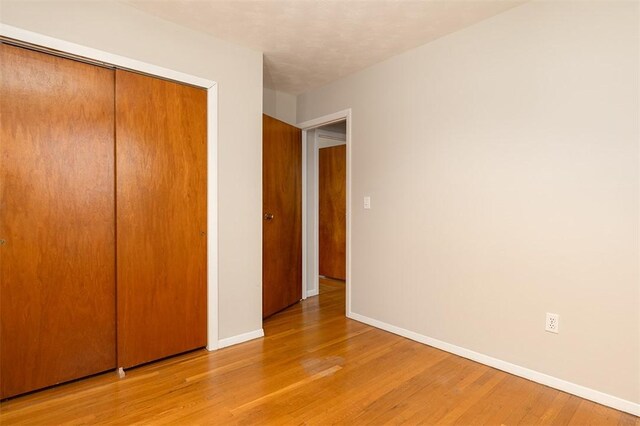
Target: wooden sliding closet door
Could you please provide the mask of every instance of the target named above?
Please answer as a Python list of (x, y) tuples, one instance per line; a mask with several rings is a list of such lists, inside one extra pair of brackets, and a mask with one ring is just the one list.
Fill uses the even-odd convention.
[(114, 74), (111, 70), (0, 43), (0, 239), (5, 240), (0, 247), (0, 397), (4, 398), (116, 367), (115, 327), (114, 118)]
[(206, 216), (207, 94), (205, 90), (130, 72), (116, 70), (117, 231), (118, 367), (129, 367), (206, 345), (206, 269)]

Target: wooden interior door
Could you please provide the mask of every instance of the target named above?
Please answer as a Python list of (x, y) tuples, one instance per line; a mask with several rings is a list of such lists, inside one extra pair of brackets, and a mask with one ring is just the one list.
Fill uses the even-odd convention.
[(319, 274), (324, 276), (342, 280), (346, 280), (346, 145), (337, 146), (319, 149)]
[(207, 104), (206, 90), (117, 69), (116, 74), (117, 224), (118, 367), (129, 367), (201, 347), (206, 346), (207, 293), (206, 232)]
[(4, 398), (114, 368), (116, 364), (115, 329), (114, 150), (114, 71), (107, 69), (0, 43), (0, 239), (4, 240), (0, 248), (0, 397)]
[(263, 115), (263, 319), (299, 301), (302, 297), (302, 169), (301, 130), (267, 115)]

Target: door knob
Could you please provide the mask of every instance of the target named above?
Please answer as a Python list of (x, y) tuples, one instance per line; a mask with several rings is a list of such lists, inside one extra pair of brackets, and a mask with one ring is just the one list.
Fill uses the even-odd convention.
[(264, 215), (264, 219), (269, 221), (273, 219), (274, 217), (275, 216), (271, 213), (265, 213)]

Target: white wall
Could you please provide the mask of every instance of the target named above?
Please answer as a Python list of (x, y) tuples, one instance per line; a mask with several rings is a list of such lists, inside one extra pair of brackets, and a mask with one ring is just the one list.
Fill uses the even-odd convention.
[[(298, 97), (299, 122), (352, 107), (352, 308), (355, 313), (466, 348), (636, 403), (640, 402), (639, 153), (639, 14), (637, 2), (531, 2)], [(560, 334), (544, 332), (545, 311), (560, 314)], [(372, 210), (362, 210), (363, 195), (372, 196)]]
[(127, 5), (115, 2), (13, 1), (1, 1), (0, 6), (0, 21), (6, 24), (131, 58), (216, 81), (219, 92), (219, 172), (219, 307), (220, 311), (219, 338), (225, 338), (261, 328), (261, 192), (262, 136), (261, 132), (262, 94), (262, 53), (236, 46), (151, 16)]
[(297, 123), (296, 117), (297, 113), (297, 96), (265, 87), (263, 91), (263, 112), (268, 115), (295, 126)]
[(307, 297), (314, 296), (319, 293), (318, 282), (318, 253), (316, 241), (317, 241), (317, 203), (316, 199), (317, 195), (316, 168), (317, 161), (316, 150), (316, 130), (313, 129), (306, 132), (306, 167), (305, 171), (306, 175), (306, 193), (304, 194), (306, 199), (306, 209), (305, 213), (306, 217), (305, 227), (306, 239), (306, 250), (304, 262), (305, 262), (306, 292)]

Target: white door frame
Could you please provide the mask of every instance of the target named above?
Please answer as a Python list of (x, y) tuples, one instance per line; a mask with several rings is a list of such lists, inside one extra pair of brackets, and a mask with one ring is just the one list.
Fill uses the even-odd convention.
[(48, 50), (53, 54), (57, 53), (81, 59), (85, 58), (93, 62), (98, 62), (114, 67), (138, 72), (207, 89), (207, 241), (207, 349), (211, 351), (219, 348), (218, 317), (218, 223), (217, 190), (218, 118), (218, 87), (215, 81), (202, 78), (117, 55), (51, 37), (4, 24), (0, 24), (0, 35), (10, 41)]
[[(346, 310), (346, 316), (351, 318), (351, 234), (352, 200), (351, 194), (352, 188), (351, 184), (352, 168), (351, 112), (351, 109), (347, 109), (338, 112), (313, 119), (297, 124), (302, 130), (302, 197), (303, 201), (302, 208), (302, 246), (303, 268), (302, 291), (303, 299), (307, 297), (307, 265), (308, 261), (307, 257), (307, 248), (311, 243), (317, 246), (318, 240), (317, 232), (313, 233), (315, 241), (308, 241), (306, 229), (307, 227), (307, 214), (308, 210), (307, 205), (307, 167), (306, 162), (308, 145), (307, 136), (307, 132), (324, 125), (339, 121), (346, 120), (346, 163), (347, 167), (346, 176), (346, 197), (347, 201), (346, 210), (347, 217), (346, 224)], [(315, 278), (317, 281), (318, 261), (318, 254), (316, 250), (316, 258), (311, 260), (316, 270)]]

